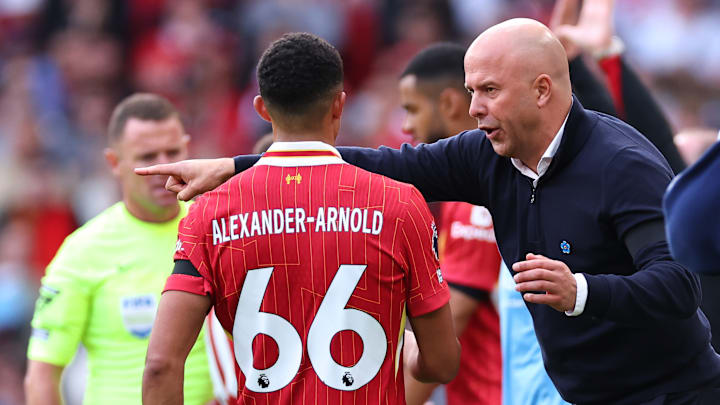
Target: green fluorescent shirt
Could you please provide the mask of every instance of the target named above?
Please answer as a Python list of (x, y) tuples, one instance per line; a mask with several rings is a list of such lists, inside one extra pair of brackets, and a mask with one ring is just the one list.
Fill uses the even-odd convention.
[[(105, 404), (140, 405), (143, 370), (150, 332), (163, 286), (173, 267), (173, 257), (179, 220), (187, 214), (187, 204), (182, 204), (180, 214), (174, 220), (159, 224), (144, 222), (132, 216), (120, 201), (85, 224), (66, 239), (48, 268), (42, 282), (32, 324), (33, 330), (28, 349), (28, 358), (60, 366), (66, 366), (74, 355), (80, 341), (88, 350), (88, 378), (84, 401), (84, 405)], [(191, 351), (186, 362), (184, 391), (186, 404), (205, 404), (212, 399), (212, 388), (202, 331), (197, 342)]]

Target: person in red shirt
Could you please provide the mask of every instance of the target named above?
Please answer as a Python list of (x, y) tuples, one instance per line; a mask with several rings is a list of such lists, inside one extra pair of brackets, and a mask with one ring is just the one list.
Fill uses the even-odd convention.
[[(463, 348), (459, 373), (445, 388), (448, 405), (478, 404), (483, 405), (500, 405), (502, 393), (502, 364), (499, 317), (490, 295), (497, 282), (502, 259), (497, 248), (490, 212), (482, 207), (456, 201), (433, 204), (432, 209), (438, 221), (440, 261), (444, 277), (450, 286), (452, 311), (457, 335)], [(401, 75), (399, 85), (401, 105), (407, 112), (402, 131), (411, 135), (416, 142), (432, 143), (478, 125), (468, 113), (470, 98), (464, 87), (464, 73), (463, 62), (465, 50), (462, 46), (450, 43), (439, 43), (426, 48), (414, 57)], [(427, 400), (435, 386), (422, 384), (408, 377), (406, 383), (408, 405), (421, 405)]]
[[(335, 48), (312, 34), (288, 34), (273, 43), (262, 56), (258, 68), (260, 94), (253, 102), (259, 115), (272, 123), (275, 142), (254, 167), (236, 176), (217, 189), (199, 198), (179, 227), (175, 269), (166, 284), (150, 339), (143, 382), (143, 404), (182, 404), (183, 363), (205, 316), (212, 305), (223, 328), (232, 334), (234, 354), (239, 367), (237, 403), (300, 404), (337, 404), (342, 403), (405, 404), (404, 367), (417, 379), (429, 382), (449, 382), (457, 372), (460, 351), (450, 313), (448, 288), (437, 259), (437, 231), (422, 195), (413, 187), (346, 164), (332, 145), (338, 133), (345, 95), (342, 89), (342, 62)], [(406, 313), (415, 333), (404, 331)]]

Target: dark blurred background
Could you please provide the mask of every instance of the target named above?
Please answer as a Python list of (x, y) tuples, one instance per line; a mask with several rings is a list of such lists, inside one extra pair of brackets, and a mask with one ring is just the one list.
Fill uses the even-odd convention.
[[(251, 102), (258, 91), (253, 69), (261, 51), (284, 32), (309, 31), (324, 37), (341, 51), (345, 63), (348, 100), (339, 142), (343, 144), (396, 146), (410, 139), (399, 131), (404, 112), (398, 106), (396, 84), (398, 75), (411, 55), (431, 42), (450, 39), (466, 45), (485, 28), (508, 17), (531, 17), (547, 23), (554, 1), (545, 0), (0, 0), (0, 229), (0, 405), (23, 404), (22, 385), (29, 322), (41, 275), (65, 236), (118, 199), (118, 192), (100, 153), (106, 144), (105, 130), (112, 108), (121, 98), (135, 91), (155, 92), (169, 97), (179, 108), (187, 131), (192, 137), (193, 157), (219, 157), (249, 152), (257, 139), (271, 129), (255, 115)], [(720, 128), (720, 0), (618, 0), (615, 17), (617, 33), (625, 42), (627, 59), (652, 89), (677, 132), (694, 127)]]

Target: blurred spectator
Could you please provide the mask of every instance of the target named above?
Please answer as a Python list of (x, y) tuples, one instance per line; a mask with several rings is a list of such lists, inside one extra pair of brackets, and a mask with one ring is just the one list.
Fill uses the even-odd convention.
[(689, 167), (693, 164), (716, 142), (718, 135), (716, 129), (706, 128), (689, 128), (677, 133), (674, 137), (674, 141), (683, 159)]
[(32, 246), (32, 232), (29, 226), (22, 219), (14, 218), (7, 219), (0, 229), (0, 278), (2, 282), (0, 286), (0, 405), (8, 405), (21, 404), (23, 396), (22, 387), (22, 373), (24, 361), (21, 355), (25, 349), (29, 329), (28, 323), (32, 313), (32, 306), (35, 295), (34, 286), (29, 277), (32, 272), (29, 266), (30, 247)]
[(29, 278), (31, 271), (28, 267), (33, 237), (31, 227), (20, 218), (12, 218), (0, 229), (0, 277), (3, 281), (0, 285), (0, 333), (18, 332), (26, 328), (26, 324), (32, 311), (32, 301), (35, 295), (33, 291), (34, 287)]
[[(718, 140), (718, 134), (716, 130), (708, 128), (690, 128), (677, 133), (673, 139), (681, 155), (689, 167), (696, 163)], [(720, 297), (717, 293), (720, 289), (720, 276), (716, 275), (699, 274), (702, 291), (702, 300), (700, 305), (710, 324), (712, 332), (711, 342), (716, 351), (720, 352)]]

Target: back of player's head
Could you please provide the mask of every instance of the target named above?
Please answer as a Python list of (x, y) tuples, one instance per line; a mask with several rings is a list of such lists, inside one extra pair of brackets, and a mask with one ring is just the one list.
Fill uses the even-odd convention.
[(108, 137), (111, 145), (121, 139), (127, 123), (130, 119), (134, 118), (145, 121), (164, 121), (172, 117), (179, 117), (178, 111), (168, 100), (160, 96), (149, 93), (136, 93), (126, 98), (118, 104), (112, 113), (108, 128)]
[(290, 33), (273, 42), (261, 57), (257, 69), (257, 75), (260, 93), (273, 120), (293, 129), (303, 129), (312, 128), (318, 124), (319, 119), (329, 110), (333, 97), (341, 91), (343, 79), (343, 64), (338, 51), (326, 41), (312, 34), (306, 33)]
[(400, 76), (401, 78), (412, 75), (415, 76), (418, 83), (438, 82), (442, 82), (454, 87), (464, 88), (464, 58), (466, 50), (464, 47), (458, 44), (446, 42), (431, 45), (427, 47), (414, 56)]

